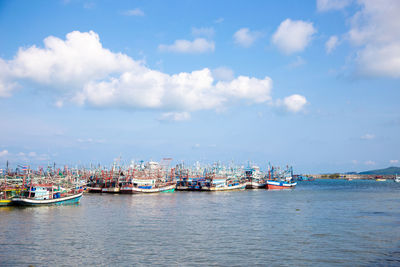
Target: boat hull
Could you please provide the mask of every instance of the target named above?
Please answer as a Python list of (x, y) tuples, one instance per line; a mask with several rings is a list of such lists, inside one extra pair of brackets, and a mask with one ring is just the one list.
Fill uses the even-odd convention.
[(9, 199), (1, 199), (0, 202), (0, 207), (5, 206), (10, 206), (12, 203), (13, 202)]
[(176, 185), (174, 184), (171, 185), (165, 186), (164, 187), (148, 188), (129, 187), (124, 188), (126, 187), (121, 188), (120, 192), (124, 194), (132, 194), (151, 193), (166, 193), (171, 192), (171, 193), (175, 191)]
[(291, 183), (275, 181), (267, 181), (267, 189), (272, 190), (290, 189), (294, 189), (297, 184), (295, 181), (295, 183)]
[(88, 187), (87, 190), (89, 193), (102, 193), (102, 188), (98, 187)]
[(179, 191), (187, 191), (192, 190), (188, 187), (190, 186), (176, 186), (176, 190)]
[(69, 196), (62, 197), (54, 199), (39, 199), (41, 200), (25, 198), (18, 197), (11, 200), (12, 201), (12, 205), (21, 206), (31, 206), (50, 205), (71, 204), (79, 202), (82, 196), (83, 192), (80, 192), (80, 193)]
[(217, 187), (204, 187), (200, 190), (205, 191), (226, 191), (241, 190), (245, 189), (246, 185), (246, 183), (244, 183), (240, 184), (231, 186)]
[(251, 182), (247, 182), (246, 187), (246, 189), (259, 189), (266, 188), (266, 183)]
[(112, 187), (108, 188), (102, 188), (101, 192), (104, 193), (118, 193), (120, 192), (120, 188), (116, 187)]

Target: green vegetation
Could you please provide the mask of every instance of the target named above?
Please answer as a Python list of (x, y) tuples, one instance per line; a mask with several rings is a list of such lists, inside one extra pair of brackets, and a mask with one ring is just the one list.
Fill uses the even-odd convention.
[(326, 174), (321, 176), (321, 178), (326, 179), (337, 179), (341, 178), (341, 175), (338, 173), (334, 173), (332, 174)]

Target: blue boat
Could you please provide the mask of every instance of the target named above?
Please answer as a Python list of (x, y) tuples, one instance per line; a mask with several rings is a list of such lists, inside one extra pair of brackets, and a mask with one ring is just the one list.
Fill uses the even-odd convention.
[(29, 190), (25, 191), (23, 195), (14, 197), (10, 200), (12, 205), (21, 206), (30, 206), (51, 205), (70, 204), (79, 202), (84, 192), (77, 192), (63, 193), (58, 191), (55, 192), (46, 187), (38, 187), (30, 187)]

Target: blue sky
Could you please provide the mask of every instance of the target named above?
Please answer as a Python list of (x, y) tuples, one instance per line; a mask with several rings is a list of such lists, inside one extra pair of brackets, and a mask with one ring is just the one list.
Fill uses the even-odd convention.
[(293, 165), (295, 171), (301, 173), (357, 171), (400, 165), (400, 105), (400, 21), (396, 18), (400, 12), (400, 3), (395, 0), (375, 1), (361, 0), (273, 1), (0, 1), (0, 110), (2, 125), (0, 133), (0, 166), (4, 166), (7, 160), (12, 164), (46, 165), (53, 162), (70, 165), (96, 163), (108, 164), (118, 157), (127, 162), (134, 160), (159, 160), (170, 156), (176, 161), (194, 162), (233, 161), (244, 165), (249, 160), (265, 168), (268, 162), (278, 165)]

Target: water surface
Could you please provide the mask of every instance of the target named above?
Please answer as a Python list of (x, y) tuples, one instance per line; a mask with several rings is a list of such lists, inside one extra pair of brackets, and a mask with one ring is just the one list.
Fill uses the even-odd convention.
[(310, 182), (300, 182), (296, 189), (287, 191), (252, 190), (229, 192), (181, 192), (152, 195), (109, 195), (85, 194), (79, 205), (20, 208), (0, 208), (0, 265), (70, 266), (85, 265), (173, 265), (186, 266), (190, 265), (235, 266), (261, 265), (278, 266), (352, 266), (400, 266), (400, 185), (392, 182), (325, 180)]

